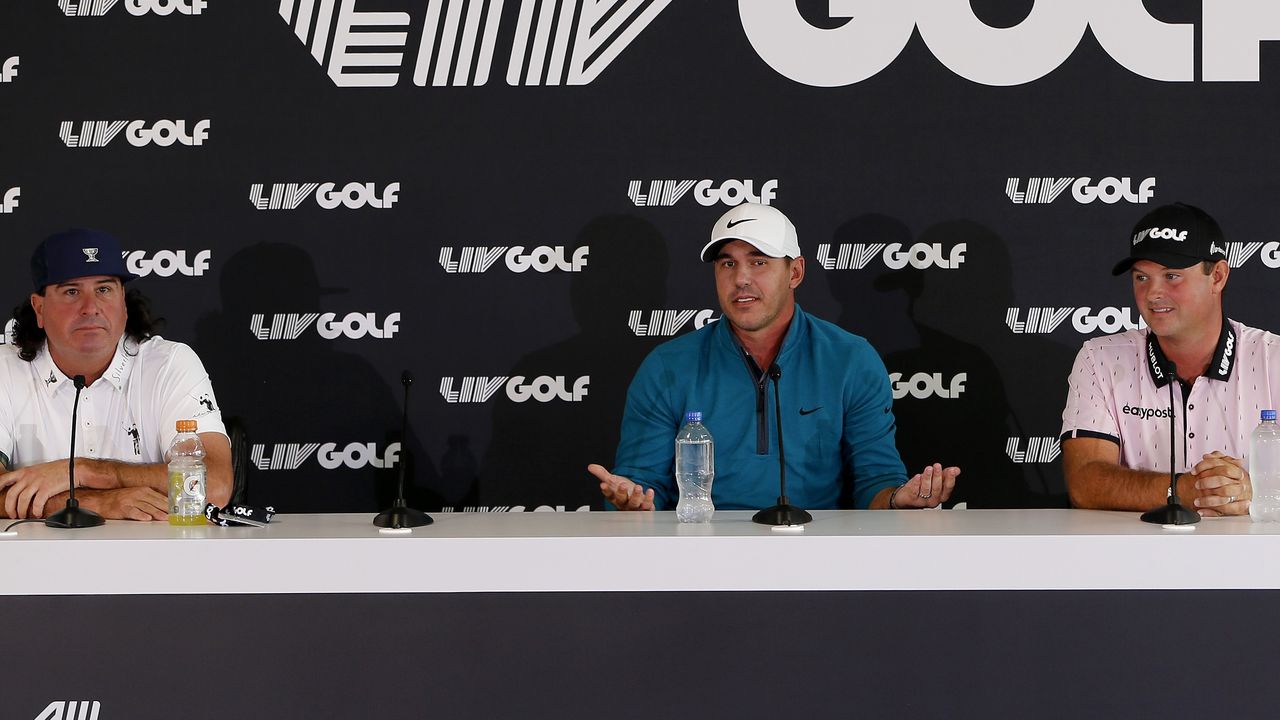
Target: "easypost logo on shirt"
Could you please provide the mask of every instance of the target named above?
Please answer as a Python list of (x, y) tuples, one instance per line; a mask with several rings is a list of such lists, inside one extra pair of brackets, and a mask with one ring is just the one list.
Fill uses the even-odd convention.
[(645, 311), (633, 310), (629, 312), (628, 326), (637, 337), (670, 337), (676, 335), (692, 321), (692, 329), (699, 329), (717, 320), (715, 311), (708, 309), (694, 310), (690, 309), (674, 310), (650, 310), (646, 316)]
[(11, 83), (17, 75), (20, 62), (20, 56), (12, 56), (0, 61), (0, 83)]
[(354, 442), (341, 446), (337, 443), (296, 443), (252, 444), (250, 460), (258, 470), (296, 470), (314, 456), (318, 465), (324, 470), (333, 470), (343, 468), (357, 470), (369, 467), (380, 469), (397, 467), (400, 456), (401, 444), (397, 442), (388, 444), (383, 449), (375, 442)]
[[(132, 16), (151, 14), (166, 16), (176, 13), (182, 15), (201, 15), (207, 8), (207, 0), (124, 0), (123, 5)], [(69, 17), (104, 16), (118, 4), (121, 0), (58, 0), (58, 4), (64, 15)]]
[(1007, 308), (1006, 324), (1014, 334), (1051, 334), (1070, 319), (1073, 330), (1082, 334), (1098, 332), (1110, 334), (1126, 330), (1146, 328), (1145, 322), (1134, 308), (1103, 307), (1095, 311), (1090, 307), (1032, 307), (1028, 308)]
[(398, 333), (401, 313), (393, 312), (380, 319), (376, 313), (351, 312), (339, 318), (338, 313), (279, 313), (268, 316), (264, 314), (253, 314), (250, 320), (250, 331), (257, 340), (296, 340), (313, 326), (320, 337), (329, 340), (344, 338), (357, 340), (366, 338), (377, 339), (391, 339)]
[(150, 121), (141, 120), (87, 121), (61, 121), (59, 136), (68, 148), (106, 147), (122, 132), (128, 143), (135, 147), (144, 147), (152, 144), (166, 148), (177, 144), (190, 147), (201, 147), (209, 138), (211, 121), (207, 119), (190, 122), (186, 120), (166, 120)]
[(439, 389), (440, 395), (448, 404), (486, 403), (500, 391), (504, 391), (506, 398), (512, 402), (521, 403), (531, 401), (542, 403), (557, 402), (582, 402), (589, 393), (590, 376), (584, 376), (573, 379), (562, 376), (541, 376), (530, 378), (523, 376), (469, 376), (461, 377), (447, 376), (441, 378)]
[(122, 252), (128, 270), (143, 278), (153, 274), (159, 277), (170, 277), (177, 275), (192, 277), (202, 276), (208, 271), (211, 258), (211, 250), (195, 251), (194, 255), (189, 258), (186, 250), (170, 250), (146, 251), (136, 250)]
[(1106, 204), (1116, 204), (1122, 200), (1132, 204), (1147, 204), (1154, 196), (1156, 181), (1155, 177), (1148, 177), (1136, 183), (1129, 177), (1104, 177), (1095, 182), (1089, 177), (1032, 177), (1025, 180), (1021, 178), (1007, 178), (1005, 194), (1015, 204), (1051, 204), (1070, 186), (1073, 199), (1080, 204), (1090, 204), (1099, 200)]
[(769, 205), (776, 199), (778, 179), (764, 180), (756, 192), (756, 181), (749, 179), (730, 179), (718, 183), (710, 179), (698, 180), (658, 180), (630, 180), (627, 195), (636, 207), (670, 207), (676, 205), (691, 189), (694, 198), (701, 206), (708, 207), (720, 204), (733, 207), (745, 202)]
[(825, 270), (863, 270), (877, 257), (890, 270), (901, 270), (909, 266), (916, 269), (926, 269), (935, 268), (949, 270), (959, 268), (964, 262), (968, 243), (958, 243), (947, 249), (940, 243), (917, 243), (909, 245), (898, 243), (873, 243), (869, 244), (853, 243), (832, 244), (822, 243), (817, 246), (815, 259)]
[[(495, 59), (506, 60), (506, 82), (512, 86), (568, 85), (589, 85), (666, 7), (672, 0), (560, 0), (520, 0), (516, 23), (500, 34), (504, 3), (499, 0), (466, 3), (461, 0), (412, 3), (418, 13), (382, 11), (386, 4), (353, 0), (280, 0), (278, 13), (338, 87), (389, 87), (399, 84), (403, 72), (411, 68), (415, 86), (480, 86), (488, 83)], [(499, 47), (499, 38), (511, 38), (511, 45)], [(406, 50), (413, 49), (415, 59), (406, 63)], [(417, 48), (409, 48), (409, 37), (417, 39)], [(380, 4), (378, 11), (357, 8)], [(369, 46), (377, 46), (377, 52), (368, 52)]]
[(6, 189), (0, 193), (0, 214), (11, 214), (17, 209), (21, 195), (21, 187), (15, 186)]
[(1006, 454), (1015, 464), (1037, 464), (1054, 462), (1059, 456), (1061, 451), (1059, 437), (1008, 437), (1006, 444)]
[(585, 246), (570, 249), (563, 246), (540, 246), (529, 248), (522, 246), (466, 246), (462, 247), (441, 247), (437, 260), (445, 272), (451, 274), (470, 274), (487, 272), (501, 261), (511, 273), (524, 273), (530, 271), (541, 273), (560, 272), (582, 272), (588, 264), (590, 248)]
[(331, 210), (343, 207), (350, 209), (390, 209), (398, 202), (401, 182), (386, 183), (380, 186), (373, 182), (350, 182), (340, 185), (334, 182), (308, 182), (304, 183), (273, 183), (268, 187), (262, 183), (250, 185), (249, 201), (257, 210), (295, 210), (309, 198), (314, 197), (316, 205), (325, 210)]
[(1007, 87), (1031, 83), (1053, 72), (1074, 53), (1088, 30), (1090, 48), (1098, 48), (1118, 64), (1138, 76), (1160, 82), (1196, 82), (1197, 66), (1203, 82), (1259, 82), (1261, 40), (1275, 37), (1277, 19), (1274, 2), (1206, 2), (1202, 24), (1168, 23), (1153, 17), (1141, 3), (1035, 2), (1022, 21), (1008, 28), (994, 28), (978, 17), (969, 2), (821, 2), (833, 24), (816, 27), (803, 15), (797, 2), (774, 0), (741, 0), (738, 5), (745, 36), (762, 60), (780, 74), (796, 82), (817, 87), (841, 87), (865, 81), (892, 65), (918, 30), (926, 49), (949, 71), (980, 85)]
[(918, 399), (938, 398), (945, 399), (956, 399), (964, 393), (967, 380), (967, 373), (958, 373), (946, 380), (942, 373), (933, 373), (919, 372), (904, 380), (902, 373), (894, 372), (889, 375), (892, 387), (893, 397), (896, 401), (909, 396)]

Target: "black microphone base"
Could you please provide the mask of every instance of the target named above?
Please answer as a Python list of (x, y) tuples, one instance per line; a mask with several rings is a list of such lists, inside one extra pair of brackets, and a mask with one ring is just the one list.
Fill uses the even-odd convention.
[(45, 520), (45, 526), (68, 529), (94, 527), (103, 525), (105, 521), (102, 516), (90, 510), (80, 508), (75, 501), (69, 500), (66, 507), (62, 510), (52, 515)]
[(1143, 514), (1141, 520), (1148, 523), (1164, 525), (1188, 525), (1198, 523), (1202, 517), (1196, 512), (1188, 509), (1177, 503), (1170, 503)]
[(813, 518), (809, 512), (784, 503), (760, 510), (752, 518), (754, 523), (775, 526), (801, 525), (811, 522)]
[(378, 514), (372, 522), (375, 526), (387, 528), (408, 528), (424, 526), (433, 523), (433, 519), (424, 512), (408, 507), (403, 500), (396, 500), (392, 507)]

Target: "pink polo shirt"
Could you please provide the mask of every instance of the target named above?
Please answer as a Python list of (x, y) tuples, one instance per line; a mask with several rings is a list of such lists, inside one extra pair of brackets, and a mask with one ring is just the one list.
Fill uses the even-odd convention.
[[(1170, 452), (1170, 379), (1162, 369), (1165, 357), (1151, 332), (1145, 328), (1086, 341), (1077, 356), (1069, 381), (1061, 438), (1092, 437), (1111, 440), (1119, 445), (1123, 467), (1168, 472)], [(1207, 453), (1217, 450), (1242, 460), (1247, 457), (1250, 434), (1260, 421), (1260, 411), (1280, 406), (1280, 336), (1231, 321), (1225, 323), (1207, 373), (1188, 386), (1181, 381), (1174, 382), (1176, 471), (1188, 472)]]

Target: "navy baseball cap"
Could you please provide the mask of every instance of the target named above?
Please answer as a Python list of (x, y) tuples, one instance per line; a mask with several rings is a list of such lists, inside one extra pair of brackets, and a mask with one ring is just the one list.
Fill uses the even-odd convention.
[(1202, 209), (1182, 202), (1157, 208), (1144, 216), (1134, 228), (1131, 238), (1130, 256), (1114, 266), (1112, 275), (1127, 273), (1137, 260), (1149, 260), (1169, 268), (1186, 268), (1201, 262), (1227, 260), (1226, 246), (1223, 234), (1217, 222)]
[(126, 268), (118, 240), (105, 232), (86, 229), (72, 229), (46, 237), (37, 247), (31, 256), (31, 272), (33, 285), (36, 292), (42, 292), (47, 285), (64, 282), (74, 278), (92, 276), (117, 276), (123, 283), (139, 277)]

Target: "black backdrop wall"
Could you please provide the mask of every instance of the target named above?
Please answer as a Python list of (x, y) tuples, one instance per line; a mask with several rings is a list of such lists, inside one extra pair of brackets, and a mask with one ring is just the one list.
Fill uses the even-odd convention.
[(1107, 271), (1126, 252), (1128, 228), (1154, 204), (1188, 200), (1216, 214), (1233, 245), (1228, 313), (1262, 328), (1280, 325), (1270, 291), (1280, 255), (1274, 224), (1278, 50), (1280, 7), (1269, 1), (921, 0), (854, 3), (786, 0), (24, 0), (0, 4), (0, 278), (13, 303), (25, 301), (29, 251), (43, 235), (70, 226), (100, 227), (121, 236), (143, 288), (168, 320), (165, 336), (192, 344), (210, 368), (224, 413), (245, 417), (253, 442), (252, 499), (289, 511), (371, 511), (386, 501), (399, 450), (400, 371), (413, 371), (412, 501), (429, 509), (575, 509), (600, 506), (586, 463), (611, 461), (627, 382), (650, 348), (718, 317), (711, 273), (695, 257), (717, 215), (744, 198), (774, 203), (793, 218), (809, 263), (801, 305), (867, 338), (881, 351), (898, 390), (899, 446), (910, 468), (936, 458), (965, 467), (958, 498), (976, 506), (1064, 505), (1056, 438), (1071, 360), (1084, 338), (1137, 326), (1128, 284)]

